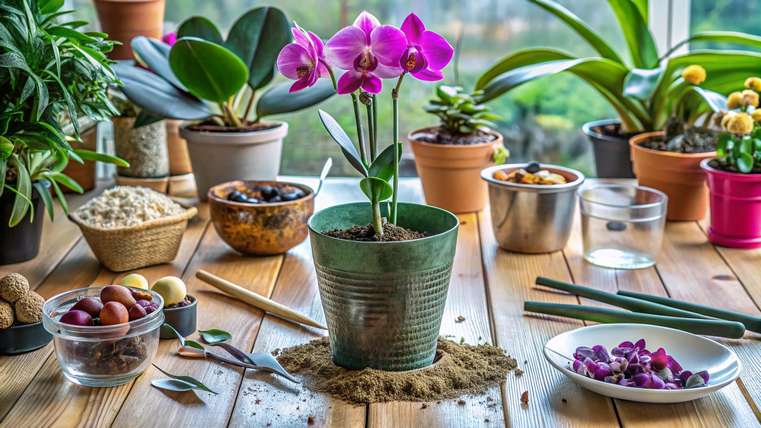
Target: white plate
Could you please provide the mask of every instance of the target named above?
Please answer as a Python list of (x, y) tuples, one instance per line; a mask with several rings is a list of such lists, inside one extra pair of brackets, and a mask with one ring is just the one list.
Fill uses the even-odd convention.
[[(599, 324), (566, 332), (556, 336), (547, 342), (544, 349), (544, 355), (551, 364), (580, 386), (605, 396), (633, 401), (653, 403), (676, 403), (694, 400), (720, 389), (737, 379), (742, 369), (742, 365), (735, 353), (725, 346), (709, 339), (676, 329), (642, 324)], [(626, 340), (634, 342), (641, 338), (645, 338), (647, 349), (652, 352), (662, 347), (679, 362), (683, 369), (695, 372), (707, 370), (709, 374), (709, 381), (706, 386), (679, 390), (659, 390), (629, 387), (602, 382), (576, 373), (571, 369), (569, 361), (553, 351), (572, 359), (577, 346), (591, 347), (600, 343), (609, 350)]]

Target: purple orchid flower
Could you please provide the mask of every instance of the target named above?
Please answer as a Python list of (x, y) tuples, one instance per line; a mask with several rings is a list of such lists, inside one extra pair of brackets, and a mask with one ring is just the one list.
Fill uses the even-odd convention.
[(277, 68), (281, 74), (295, 81), (288, 91), (292, 93), (314, 85), (320, 77), (328, 76), (329, 72), (326, 63), (324, 52), (324, 46), (322, 40), (313, 33), (308, 32), (295, 24), (291, 31), (293, 36), (294, 42), (287, 44), (280, 52), (277, 59)]
[(162, 42), (170, 46), (172, 46), (176, 43), (177, 37), (177, 36), (176, 32), (168, 32), (162, 36)]
[(668, 366), (668, 356), (664, 348), (658, 348), (656, 352), (655, 352), (650, 355), (651, 359), (651, 365), (654, 370), (658, 371), (662, 370)]
[(412, 12), (404, 21), (401, 28), (407, 39), (407, 47), (398, 63), (404, 70), (420, 80), (429, 81), (438, 81), (444, 78), (441, 70), (446, 67), (452, 58), (454, 49), (445, 38), (434, 32), (427, 30), (421, 19)]
[(382, 79), (397, 77), (403, 72), (399, 65), (399, 60), (406, 49), (407, 43), (404, 33), (396, 27), (389, 25), (380, 25), (379, 21), (370, 13), (363, 11), (356, 19), (352, 26), (345, 27), (328, 40), (327, 45), (329, 62), (337, 67), (346, 71), (339, 79), (337, 83), (337, 93), (342, 94), (352, 93), (361, 88), (368, 93), (376, 94), (382, 92)]

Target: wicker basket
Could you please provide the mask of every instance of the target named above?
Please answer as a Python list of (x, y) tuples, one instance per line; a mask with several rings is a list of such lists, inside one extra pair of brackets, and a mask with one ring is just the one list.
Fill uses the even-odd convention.
[(138, 225), (112, 229), (94, 227), (84, 223), (75, 213), (70, 214), (69, 219), (78, 225), (90, 247), (100, 262), (107, 268), (116, 272), (121, 272), (173, 261), (177, 255), (188, 220), (197, 215), (197, 208), (191, 207), (181, 214), (149, 221)]

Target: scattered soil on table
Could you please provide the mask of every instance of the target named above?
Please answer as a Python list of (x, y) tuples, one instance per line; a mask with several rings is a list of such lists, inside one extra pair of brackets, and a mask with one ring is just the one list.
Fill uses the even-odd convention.
[(304, 378), (305, 385), (312, 390), (331, 394), (352, 403), (367, 403), (391, 401), (431, 401), (458, 397), (465, 394), (483, 392), (490, 386), (504, 381), (507, 374), (517, 367), (516, 360), (507, 354), (501, 348), (485, 344), (475, 346), (458, 344), (449, 340), (439, 338), (438, 349), (441, 356), (437, 363), (427, 368), (404, 372), (390, 372), (373, 369), (351, 370), (336, 366), (332, 360), (329, 341), (326, 337), (317, 339), (305, 344), (285, 349), (279, 355), (278, 360), (289, 372), (301, 374)]
[(497, 137), (493, 134), (479, 130), (471, 134), (453, 133), (440, 127), (438, 128), (431, 128), (426, 131), (415, 133), (412, 137), (416, 140), (432, 144), (453, 145), (470, 145), (488, 143), (494, 141)]
[[(338, 229), (326, 232), (325, 235), (341, 239), (356, 241), (377, 241), (375, 234), (375, 230), (372, 225), (366, 225), (362, 226), (356, 226), (346, 229)], [(386, 222), (383, 226), (383, 235), (382, 242), (399, 241), (404, 241), (418, 239), (428, 236), (424, 233), (408, 229)]]

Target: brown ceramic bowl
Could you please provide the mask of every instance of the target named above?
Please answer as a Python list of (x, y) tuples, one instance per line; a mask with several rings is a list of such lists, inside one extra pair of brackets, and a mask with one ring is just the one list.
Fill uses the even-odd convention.
[[(283, 253), (305, 240), (308, 235), (307, 221), (314, 211), (314, 191), (306, 185), (288, 182), (268, 181), (232, 181), (211, 187), (208, 194), (212, 222), (218, 234), (224, 241), (238, 252), (249, 255), (270, 255)], [(272, 203), (253, 204), (236, 202), (227, 200), (227, 196), (234, 191), (239, 191), (251, 197), (257, 197), (256, 187), (266, 185), (281, 188), (299, 188), (307, 195), (297, 200)]]

